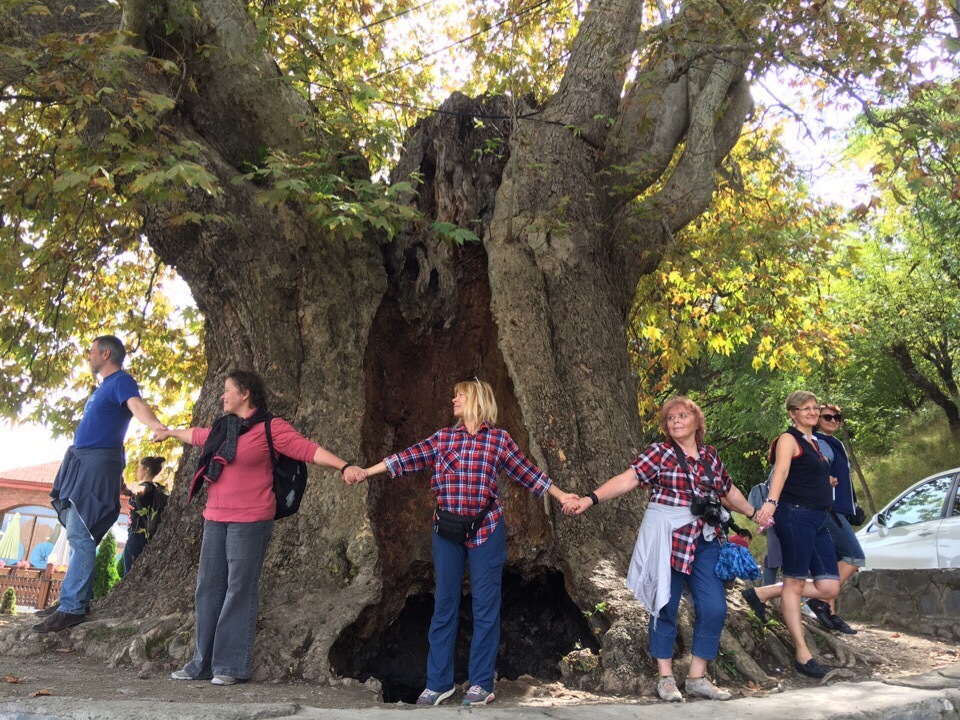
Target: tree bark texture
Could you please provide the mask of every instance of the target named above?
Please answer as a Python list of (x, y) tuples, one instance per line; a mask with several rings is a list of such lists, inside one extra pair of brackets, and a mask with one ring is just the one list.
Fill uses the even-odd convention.
[[(411, 200), (428, 219), (472, 228), (483, 242), (451, 248), (425, 225), (411, 225), (390, 244), (374, 234), (350, 242), (317, 229), (293, 203), (271, 209), (256, 203), (257, 186), (237, 179), (260, 147), (317, 151), (294, 120), (311, 110), (256, 45), (254, 25), (238, 0), (199, 0), (197, 16), (174, 18), (175, 3), (125, 2), (122, 19), (110, 6), (87, 0), (83, 8), (131, 32), (131, 41), (152, 55), (183, 62), (185, 77), (177, 88), (143, 72), (143, 86), (178, 99), (165, 130), (202, 148), (201, 163), (221, 182), (222, 196), (193, 191), (182, 200), (145, 208), (142, 231), (159, 256), (184, 277), (205, 317), (209, 370), (193, 419), (202, 426), (217, 418), (223, 377), (234, 366), (253, 367), (264, 375), (271, 392), (271, 409), (344, 458), (371, 464), (451, 423), (450, 400), (453, 383), (476, 375), (494, 385), (503, 425), (561, 488), (584, 494), (626, 467), (640, 448), (637, 391), (627, 352), (626, 325), (638, 278), (655, 267), (674, 234), (710, 204), (716, 166), (734, 145), (750, 106), (743, 24), (716, 22), (725, 15), (710, 2), (689, 3), (674, 17), (674, 38), (654, 52), (642, 45), (641, 2), (592, 0), (557, 93), (538, 107), (501, 97), (473, 99), (457, 94), (410, 133), (393, 181), (421, 174), (422, 183)], [(382, 478), (348, 489), (336, 473), (314, 470), (301, 512), (277, 525), (263, 576), (255, 677), (331, 679), (331, 650), (346, 632), (361, 640), (387, 632), (410, 599), (432, 588), (429, 476)], [(560, 573), (567, 593), (584, 612), (603, 606), (599, 629), (603, 688), (609, 691), (649, 690), (645, 613), (622, 585), (645, 503), (639, 491), (569, 520), (550, 499), (539, 501), (503, 481), (509, 552), (507, 571), (524, 577)], [(180, 659), (190, 650), (177, 631), (190, 631), (192, 599), (202, 526), (199, 504), (185, 506), (185, 488), (198, 452), (187, 452), (164, 523), (133, 571), (102, 605), (102, 611), (128, 617)], [(7, 42), (38, 37), (40, 22), (64, 24), (79, 15), (57, 9), (48, 17), (30, 16), (4, 26)], [(186, 210), (234, 218), (234, 222), (176, 225), (170, 219)], [(709, 32), (690, 39), (679, 28), (705, 27), (704, 11), (714, 9)], [(143, 639), (116, 655), (142, 658)], [(636, 80), (627, 80), (632, 56), (643, 57)], [(6, 63), (3, 78), (14, 82), (19, 68)], [(162, 23), (176, 19), (178, 34), (166, 34)], [(361, 175), (366, 169), (353, 162), (343, 173)], [(224, 52), (197, 53), (200, 41)]]

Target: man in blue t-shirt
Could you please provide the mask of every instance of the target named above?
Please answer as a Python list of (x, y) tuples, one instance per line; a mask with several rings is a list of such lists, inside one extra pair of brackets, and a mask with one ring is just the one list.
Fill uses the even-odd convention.
[(100, 336), (92, 342), (89, 352), (89, 362), (92, 372), (103, 379), (88, 400), (75, 434), (74, 443), (67, 451), (51, 491), (52, 504), (66, 532), (71, 553), (58, 604), (37, 614), (47, 616), (32, 628), (37, 632), (59, 631), (84, 621), (93, 595), (94, 568), (97, 546), (119, 517), (122, 474), (125, 464), (123, 441), (132, 416), (153, 430), (166, 429), (153, 412), (141, 399), (137, 383), (122, 367), (126, 351), (121, 341), (113, 336)]

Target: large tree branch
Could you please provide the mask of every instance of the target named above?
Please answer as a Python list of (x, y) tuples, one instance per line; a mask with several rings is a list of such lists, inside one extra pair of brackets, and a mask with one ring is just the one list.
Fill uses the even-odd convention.
[(642, 19), (642, 3), (637, 0), (592, 0), (572, 46), (569, 61), (558, 91), (551, 100), (545, 113), (547, 117), (575, 127), (593, 146), (602, 146), (610, 127), (606, 119), (615, 115), (623, 89), (623, 85)]
[(684, 150), (674, 170), (662, 189), (641, 203), (638, 215), (660, 218), (673, 233), (700, 215), (710, 202), (715, 185), (714, 172), (717, 162), (716, 122), (733, 82), (743, 76), (744, 69), (740, 62), (723, 59), (704, 67), (696, 67), (697, 79), (692, 78), (688, 86), (691, 105), (690, 121)]
[(30, 74), (31, 70), (44, 64), (47, 53), (42, 40), (52, 35), (83, 35), (117, 29), (120, 17), (117, 7), (101, 0), (79, 0), (73, 3), (62, 0), (52, 0), (45, 4), (50, 13), (35, 13), (27, 12), (34, 6), (27, 4), (19, 4), (8, 7), (0, 18), (0, 47), (5, 48), (0, 54), (0, 87), (17, 86)]
[(181, 5), (147, 0), (126, 0), (122, 18), (115, 5), (98, 0), (71, 2), (55, 0), (47, 4), (50, 14), (29, 14), (23, 5), (18, 12), (6, 13), (0, 22), (0, 46), (26, 50), (27, 63), (15, 52), (0, 53), (0, 85), (17, 87), (28, 83), (22, 94), (30, 95), (30, 75), (43, 67), (47, 50), (41, 40), (53, 34), (63, 35), (66, 43), (71, 36), (79, 47), (89, 42), (91, 35), (127, 30), (131, 42), (155, 57), (174, 61), (182, 70), (170, 78), (149, 74), (151, 90), (165, 93), (179, 101), (177, 110), (187, 116), (200, 135), (235, 166), (258, 158), (264, 148), (293, 152), (303, 149), (306, 139), (298, 118), (312, 114), (311, 106), (285, 81), (276, 63), (260, 45), (257, 30), (244, 4), (238, 0), (201, 0), (196, 6), (197, 15), (186, 13)]
[(903, 341), (896, 341), (889, 348), (890, 355), (898, 363), (905, 374), (909, 382), (922, 392), (926, 397), (940, 407), (945, 412), (950, 429), (955, 435), (960, 433), (960, 408), (937, 384), (924, 375), (916, 365), (909, 349)]
[[(613, 243), (637, 277), (656, 268), (667, 246), (672, 243), (674, 233), (698, 216), (710, 204), (715, 185), (715, 169), (736, 143), (744, 118), (752, 106), (748, 84), (742, 79), (744, 69), (739, 62), (721, 60), (699, 71), (700, 77), (690, 77), (691, 88), (690, 97), (691, 110), (686, 143), (682, 156), (662, 189), (642, 202), (624, 208), (613, 232)], [(625, 198), (629, 198), (629, 188), (617, 188)]]
[[(303, 149), (305, 138), (299, 118), (312, 114), (311, 106), (284, 79), (277, 64), (261, 45), (256, 27), (244, 3), (239, 0), (200, 0), (196, 6), (198, 14), (195, 18), (178, 11), (179, 5), (163, 3), (158, 6), (154, 0), (125, 0), (123, 17), (124, 29), (134, 34), (135, 42), (148, 48), (152, 54), (187, 65), (186, 84), (188, 91), (179, 93), (186, 113), (200, 134), (236, 166), (257, 159), (263, 148), (293, 152)], [(167, 33), (164, 26), (175, 26), (178, 32)]]
[[(672, 58), (667, 58), (641, 82), (635, 83), (625, 97), (615, 126), (608, 137), (606, 159), (608, 192), (626, 199), (632, 199), (652, 186), (668, 168), (678, 147), (690, 128), (691, 95), (690, 78), (686, 68), (680, 68)], [(748, 83), (740, 79), (732, 85), (714, 129), (715, 166), (719, 166), (738, 141), (745, 118), (754, 106)]]

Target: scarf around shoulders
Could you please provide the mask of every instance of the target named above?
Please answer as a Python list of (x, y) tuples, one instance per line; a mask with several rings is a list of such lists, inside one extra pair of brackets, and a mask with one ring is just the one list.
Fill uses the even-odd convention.
[(265, 421), (271, 417), (265, 409), (257, 408), (251, 416), (244, 419), (232, 414), (224, 415), (215, 421), (204, 444), (188, 497), (188, 502), (194, 497), (202, 482), (215, 482), (219, 477), (224, 466), (235, 458), (239, 437), (257, 424)]

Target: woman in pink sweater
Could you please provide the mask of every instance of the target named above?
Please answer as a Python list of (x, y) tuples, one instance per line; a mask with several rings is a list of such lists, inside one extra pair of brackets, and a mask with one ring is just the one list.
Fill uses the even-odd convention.
[(225, 414), (210, 428), (171, 429), (154, 433), (157, 440), (173, 437), (185, 443), (205, 448), (191, 491), (191, 498), (202, 483), (208, 489), (195, 601), (195, 653), (191, 662), (170, 676), (176, 680), (210, 679), (214, 685), (230, 685), (248, 680), (252, 673), (252, 653), (259, 605), (258, 584), (266, 550), (272, 534), (276, 505), (273, 489), (273, 467), (264, 424), (269, 419), (275, 451), (295, 459), (338, 470), (349, 480), (362, 471), (299, 434), (285, 419), (271, 417), (266, 410), (266, 391), (262, 378), (252, 371), (235, 370), (227, 376), (221, 398)]

